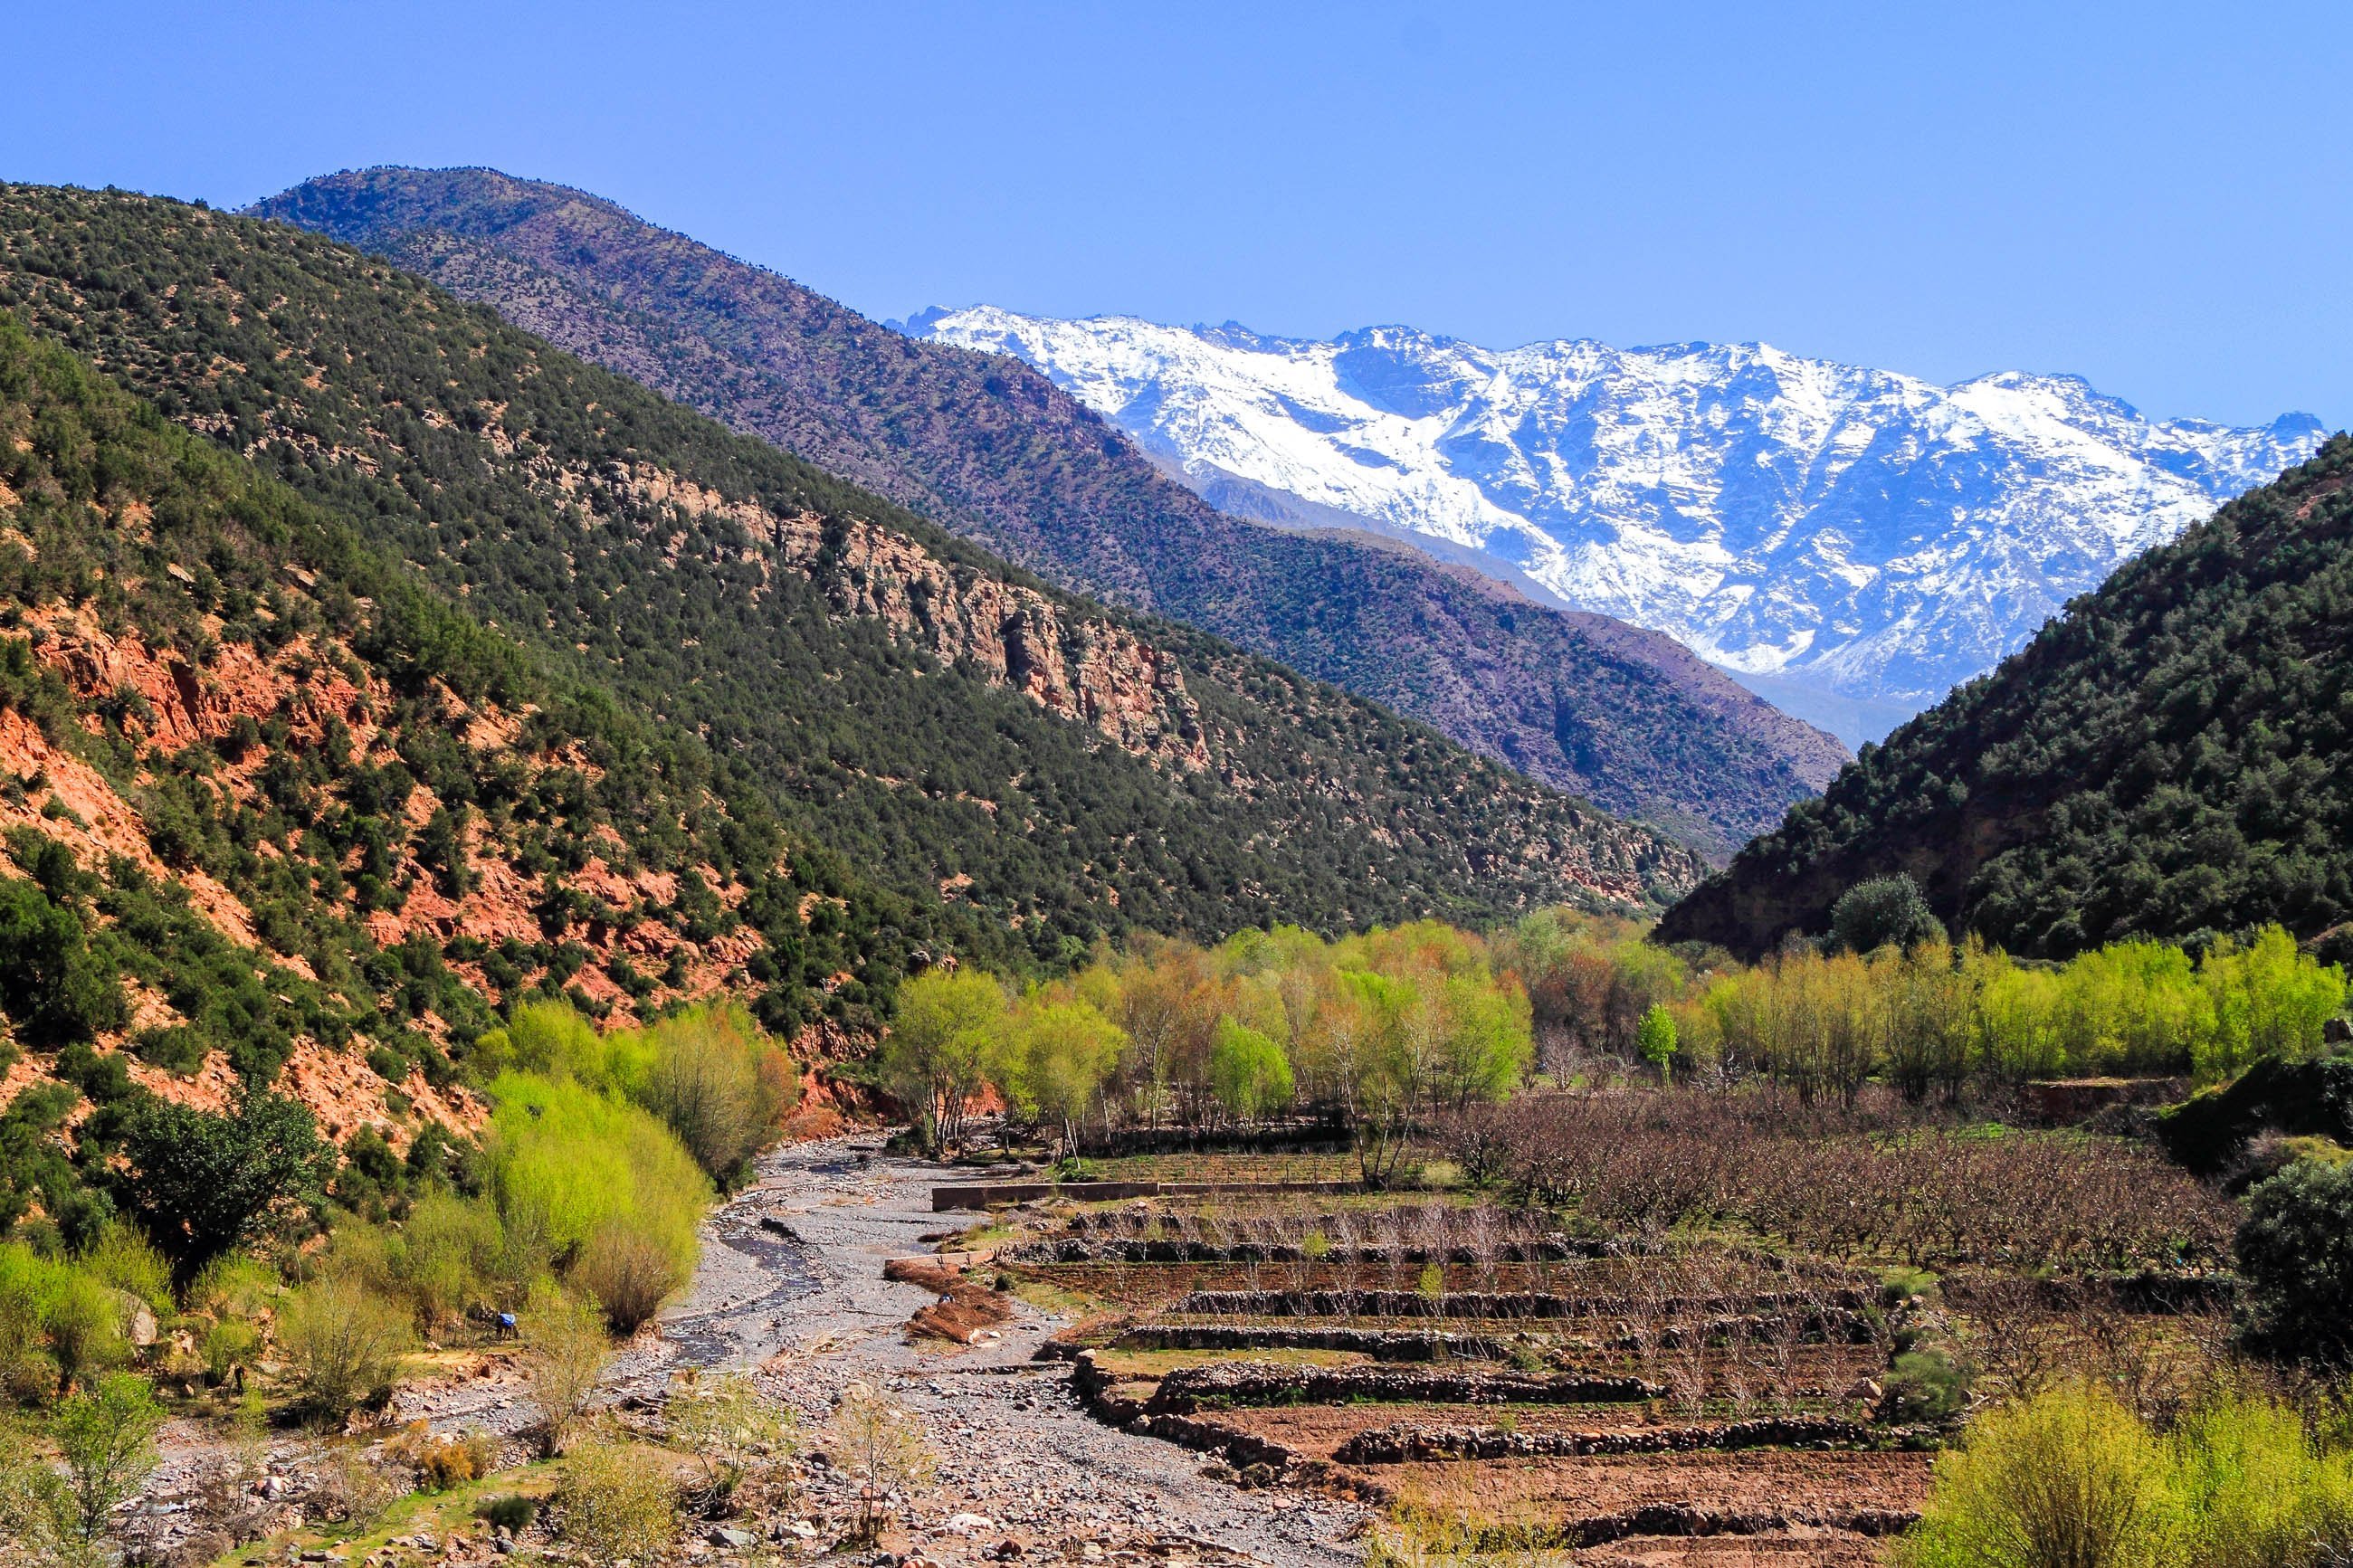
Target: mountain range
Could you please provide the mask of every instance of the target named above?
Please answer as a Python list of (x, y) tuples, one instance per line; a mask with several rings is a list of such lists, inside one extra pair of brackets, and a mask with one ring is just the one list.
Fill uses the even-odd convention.
[(1791, 931), (1820, 933), (1841, 892), (1863, 879), (1908, 874), (1947, 924), (2021, 954), (2056, 958), (2134, 936), (2205, 944), (2274, 921), (2338, 959), (2353, 952), (2353, 791), (2345, 764), (2353, 738), (2353, 440), (2338, 434), (2312, 459), (2129, 563), (2040, 631), (2025, 648), (1895, 731), (1662, 919), (1662, 940), (1711, 942), (1747, 955), (1769, 952)]
[(1184, 622), (1431, 725), (1455, 741), (1609, 810), (1661, 825), (1720, 858), (1827, 783), (1848, 754), (1832, 738), (1775, 710), (1668, 637), (1598, 615), (1561, 612), (1468, 567), (1369, 533), (1353, 518), (1338, 529), (1279, 529), (1215, 510), (1082, 403), (1020, 362), (903, 336), (774, 272), (748, 265), (584, 193), (486, 171), (375, 169), (311, 180), (253, 209), (379, 254), (553, 342), (866, 488), (1071, 590)]
[(1860, 744), (2015, 650), (2065, 603), (2129, 559), (2313, 453), (2324, 432), (2316, 419), (2292, 413), (2257, 429), (2148, 417), (2072, 376), (1997, 373), (1949, 386), (1748, 344), (1685, 343), (1630, 350), (1572, 340), (1494, 351), (1405, 327), (1374, 327), (1320, 342), (1264, 336), (1240, 327), (1171, 327), (1116, 315), (1071, 321), (985, 307), (922, 312), (904, 324), (920, 336), (1023, 359), (1130, 435), (1169, 472), (1225, 510), (1293, 526), (1357, 525), (1417, 542), (1550, 602), (1666, 632), (1794, 712)]
[[(420, 585), (674, 743), (712, 754), (803, 849), (777, 854), (804, 879), (797, 914), (829, 953), (846, 925), (875, 952), (940, 945), (1003, 966), (1055, 965), (1130, 930), (1212, 936), (1272, 920), (1327, 928), (1571, 901), (1661, 900), (1697, 878), (1693, 852), (1462, 751), (1432, 731), (1185, 626), (1071, 595), (868, 493), (573, 356), (371, 257), (296, 227), (129, 195), (0, 185), (0, 307), (37, 337), (66, 346), (185, 428), (339, 518)], [(818, 949), (803, 949), (785, 975), (751, 978), (857, 1000), (856, 963), (811, 974)], [(617, 763), (589, 751), (540, 809), (575, 816), (570, 798)], [(583, 816), (568, 858), (591, 852), (594, 817)], [(643, 809), (649, 784), (631, 779), (629, 810)]]

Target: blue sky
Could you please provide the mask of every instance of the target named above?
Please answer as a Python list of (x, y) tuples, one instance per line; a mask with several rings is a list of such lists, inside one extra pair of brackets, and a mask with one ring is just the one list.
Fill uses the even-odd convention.
[(2353, 6), (1308, 5), (288, 5), (21, 6), (8, 24), (10, 91), (0, 104), (0, 178), (127, 186), (237, 205), (320, 172), (374, 163), (482, 163), (583, 186), (879, 315), (982, 301), (1066, 316), (1114, 311), (1310, 336), (1397, 321), (1497, 346), (1562, 335), (1631, 343), (1742, 339), (1948, 380), (1999, 368), (2073, 372), (2153, 413), (2258, 422), (2292, 407), (2353, 423)]

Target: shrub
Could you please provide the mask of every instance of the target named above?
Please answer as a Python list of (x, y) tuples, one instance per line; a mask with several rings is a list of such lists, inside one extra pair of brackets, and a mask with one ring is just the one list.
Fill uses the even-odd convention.
[(511, 1494), (485, 1500), (478, 1509), (478, 1515), (494, 1530), (514, 1534), (528, 1529), (537, 1516), (538, 1501), (528, 1495)]
[(561, 1539), (593, 1563), (652, 1563), (671, 1543), (678, 1531), (678, 1502), (676, 1483), (661, 1466), (648, 1463), (644, 1455), (617, 1441), (600, 1440), (583, 1444), (567, 1458), (560, 1497), (562, 1508)]
[(706, 1174), (724, 1185), (737, 1185), (759, 1149), (773, 1136), (779, 1109), (773, 1075), (763, 1071), (764, 1060), (778, 1052), (743, 1008), (723, 1004), (693, 1009), (659, 1022), (645, 1032), (651, 1063), (643, 1100), (670, 1127)]
[(322, 1422), (339, 1425), (359, 1403), (375, 1401), (387, 1392), (413, 1340), (408, 1311), (349, 1276), (336, 1275), (317, 1279), (296, 1292), (280, 1320), (280, 1336), (309, 1413)]
[(2307, 1568), (2353, 1558), (2353, 1460), (2343, 1453), (2323, 1454), (2297, 1411), (2261, 1398), (2226, 1395), (2191, 1411), (2172, 1434), (2187, 1560), (2197, 1568)]
[(490, 1282), (500, 1275), (506, 1248), (504, 1232), (493, 1205), (438, 1188), (416, 1200), (398, 1234), (400, 1245), (394, 1262), (395, 1278), (413, 1303), (420, 1326), (428, 1328), (453, 1318), (487, 1299)]
[(1886, 1386), (1886, 1409), (1893, 1418), (1910, 1421), (1941, 1421), (1957, 1414), (1967, 1406), (1971, 1378), (1967, 1369), (1943, 1350), (1931, 1348), (1906, 1352), (1895, 1357)]
[(596, 1298), (614, 1333), (629, 1335), (656, 1314), (666, 1298), (686, 1282), (691, 1268), (657, 1238), (642, 1235), (618, 1221), (603, 1226), (585, 1246), (571, 1272), (573, 1282)]
[(860, 1485), (860, 1507), (855, 1535), (861, 1543), (872, 1544), (897, 1506), (929, 1479), (934, 1464), (919, 1417), (901, 1405), (870, 1385), (852, 1384), (842, 1391), (825, 1432), (828, 1455)]
[(2173, 1497), (2168, 1454), (2138, 1419), (2103, 1392), (2072, 1384), (1978, 1417), (1963, 1446), (1938, 1458), (1933, 1493), (1919, 1524), (1903, 1545), (1905, 1568), (2156, 1568), (2172, 1563)]
[(596, 1295), (617, 1327), (633, 1331), (691, 1271), (696, 1253), (697, 1226), (712, 1193), (709, 1183), (670, 1130), (644, 1110), (571, 1081), (559, 1082), (509, 1072), (491, 1086), (497, 1106), (488, 1151), (496, 1201), (510, 1235), (557, 1256), (572, 1255), (574, 1281)]
[(349, 1446), (330, 1444), (318, 1463), (317, 1484), (306, 1506), (313, 1517), (361, 1531), (373, 1527), (407, 1489), (405, 1479), (396, 1480), (385, 1467), (371, 1461)]
[(50, 1423), (51, 1436), (65, 1463), (79, 1533), (84, 1540), (93, 1540), (103, 1533), (115, 1506), (133, 1493), (153, 1468), (158, 1456), (153, 1439), (164, 1416), (147, 1381), (131, 1373), (111, 1373), (95, 1387), (61, 1401)]
[(49, 1460), (33, 1429), (23, 1424), (0, 1418), (0, 1561), (6, 1561), (5, 1549), (13, 1546), (28, 1563), (40, 1563), (67, 1556), (69, 1540), (78, 1532), (78, 1510), (73, 1497)]
[(2346, 1307), (2353, 1299), (2353, 1165), (2299, 1160), (2252, 1190), (2235, 1243), (2239, 1270), (2246, 1283), (2250, 1340), (2274, 1352), (2326, 1363), (2353, 1359), (2353, 1317)]
[(82, 916), (71, 907), (61, 907), (32, 881), (0, 878), (0, 1004), (29, 1039), (46, 1046), (88, 1040), (127, 1021), (128, 1008), (118, 974), (88, 945)]
[(444, 1492), (478, 1479), (488, 1473), (495, 1457), (495, 1441), (485, 1433), (472, 1427), (458, 1435), (436, 1436), (426, 1423), (418, 1420), (385, 1445), (386, 1457), (416, 1471), (419, 1489), (430, 1492)]
[(755, 1457), (776, 1453), (789, 1442), (796, 1421), (792, 1412), (764, 1394), (748, 1373), (730, 1373), (672, 1390), (665, 1409), (671, 1444), (696, 1458), (703, 1468), (705, 1500), (715, 1508), (732, 1497)]
[(521, 1325), (527, 1346), (524, 1367), (533, 1399), (543, 1414), (546, 1448), (551, 1455), (561, 1454), (596, 1384), (610, 1352), (601, 1311), (593, 1304), (565, 1294), (549, 1286), (537, 1290)]
[(76, 1258), (80, 1268), (107, 1287), (139, 1299), (160, 1315), (174, 1310), (170, 1265), (142, 1234), (127, 1225), (111, 1223)]

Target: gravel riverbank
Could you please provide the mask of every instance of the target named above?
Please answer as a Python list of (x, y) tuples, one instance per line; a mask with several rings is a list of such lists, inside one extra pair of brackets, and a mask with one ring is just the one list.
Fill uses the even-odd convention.
[[(884, 1385), (925, 1419), (941, 1464), (938, 1482), (915, 1521), (941, 1523), (962, 1513), (988, 1520), (991, 1529), (938, 1533), (922, 1545), (924, 1556), (942, 1563), (1013, 1541), (1033, 1557), (1042, 1547), (1086, 1559), (1088, 1545), (1113, 1558), (1128, 1550), (1171, 1561), (1250, 1560), (1287, 1568), (1322, 1568), (1362, 1560), (1354, 1537), (1366, 1514), (1358, 1507), (1280, 1490), (1243, 1490), (1203, 1478), (1201, 1455), (1103, 1426), (1081, 1410), (1067, 1388), (1067, 1369), (1029, 1356), (1061, 1322), (1023, 1305), (998, 1341), (969, 1350), (905, 1342), (905, 1321), (932, 1297), (922, 1288), (881, 1279), (885, 1260), (923, 1251), (917, 1237), (950, 1223), (930, 1210), (930, 1187), (948, 1178), (937, 1166), (882, 1156), (872, 1137), (788, 1146), (765, 1159), (759, 1182), (713, 1216), (693, 1287), (662, 1319), (661, 1338), (616, 1371), (624, 1385), (657, 1385), (675, 1365), (764, 1368), (763, 1379), (816, 1424), (846, 1383)], [(793, 1229), (798, 1246), (759, 1225), (766, 1215)]]

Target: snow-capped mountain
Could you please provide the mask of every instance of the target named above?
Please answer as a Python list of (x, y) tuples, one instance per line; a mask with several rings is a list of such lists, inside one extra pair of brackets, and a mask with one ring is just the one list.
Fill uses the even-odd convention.
[(1062, 321), (981, 307), (918, 314), (910, 332), (1029, 361), (1223, 508), (1288, 524), (1365, 527), (1409, 538), (1561, 602), (1668, 632), (1792, 710), (1856, 741), (1876, 735), (2017, 647), (2069, 597), (2097, 584), (2119, 563), (2311, 454), (2325, 432), (2310, 416), (2289, 415), (2261, 429), (2148, 418), (2073, 377), (2002, 373), (1944, 387), (1901, 374), (1802, 358), (1764, 345), (1692, 343), (1633, 350), (1569, 340), (1497, 352), (1400, 327), (1370, 328), (1322, 342), (1262, 337), (1240, 327), (1176, 328), (1123, 317)]

